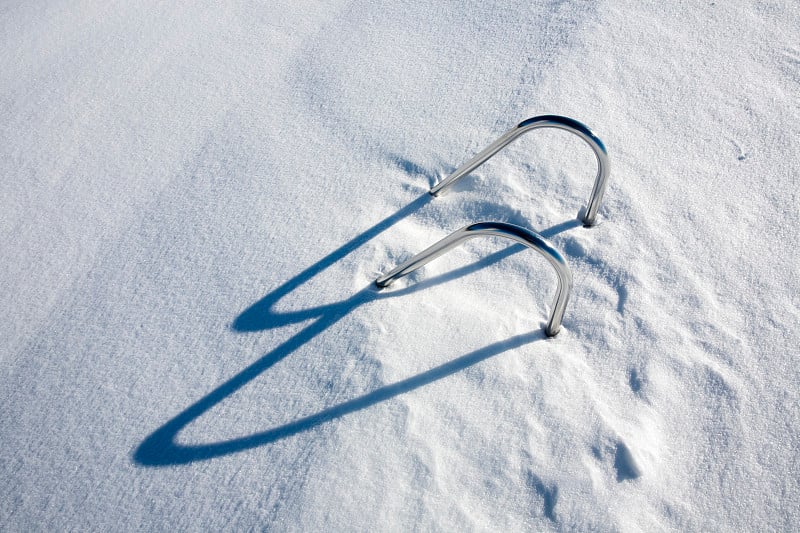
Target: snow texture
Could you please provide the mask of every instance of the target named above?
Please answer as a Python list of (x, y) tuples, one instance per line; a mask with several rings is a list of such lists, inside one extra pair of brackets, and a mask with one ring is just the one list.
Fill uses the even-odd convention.
[[(800, 163), (800, 4), (794, 1), (668, 2), (531, 0), (507, 2), (185, 2), (6, 1), (0, 9), (0, 530), (542, 531), (792, 530), (800, 523), (800, 301), (798, 206)], [(474, 239), (381, 292), (372, 283), (377, 276), (463, 225), (484, 220), (510, 222), (541, 232), (564, 254), (576, 281), (560, 335), (543, 336), (556, 278), (543, 258), (498, 238)], [(585, 228), (577, 222), (595, 174), (594, 156), (581, 140), (561, 130), (538, 130), (523, 137), (438, 199), (427, 189), (513, 125), (539, 113), (568, 115), (589, 125), (607, 145), (613, 170), (597, 227)]]

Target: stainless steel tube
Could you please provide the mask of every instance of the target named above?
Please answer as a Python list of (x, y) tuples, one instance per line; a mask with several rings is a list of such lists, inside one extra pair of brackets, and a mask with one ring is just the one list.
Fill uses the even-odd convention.
[(585, 226), (593, 226), (596, 221), (596, 216), (606, 188), (610, 170), (610, 164), (607, 152), (603, 143), (587, 126), (576, 120), (566, 117), (554, 115), (542, 115), (527, 119), (511, 129), (485, 149), (479, 153), (430, 190), (431, 195), (438, 196), (463, 177), (477, 168), (517, 138), (527, 132), (539, 128), (556, 128), (571, 132), (586, 142), (593, 150), (597, 160), (598, 169), (594, 185), (582, 220)]
[(537, 251), (546, 258), (556, 271), (558, 282), (550, 317), (545, 331), (548, 336), (555, 336), (559, 331), (565, 310), (573, 285), (572, 274), (563, 256), (545, 239), (536, 233), (521, 227), (506, 223), (496, 222), (479, 222), (462, 228), (429, 247), (376, 280), (377, 287), (383, 288), (388, 286), (398, 279), (425, 265), (468, 239), (484, 235), (505, 237)]

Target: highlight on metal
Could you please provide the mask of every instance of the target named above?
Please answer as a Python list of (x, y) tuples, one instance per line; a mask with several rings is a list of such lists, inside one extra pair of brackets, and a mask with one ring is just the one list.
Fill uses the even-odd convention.
[(433, 187), (429, 192), (434, 196), (439, 196), (459, 180), (473, 171), (517, 138), (529, 131), (540, 128), (555, 128), (571, 132), (583, 140), (592, 148), (597, 160), (598, 169), (594, 185), (582, 219), (585, 226), (593, 226), (596, 222), (596, 216), (606, 188), (610, 170), (610, 164), (607, 152), (603, 143), (587, 126), (576, 120), (567, 117), (555, 115), (541, 115), (525, 120), (504, 134), (490, 145), (458, 168), (441, 182)]
[(538, 252), (553, 266), (557, 275), (557, 286), (548, 323), (545, 330), (547, 336), (554, 336), (558, 333), (573, 285), (572, 274), (563, 256), (545, 239), (537, 233), (515, 225), (499, 222), (480, 222), (463, 227), (419, 253), (376, 280), (378, 288), (388, 287), (395, 281), (432, 261), (467, 240), (483, 235), (503, 237), (512, 240)]

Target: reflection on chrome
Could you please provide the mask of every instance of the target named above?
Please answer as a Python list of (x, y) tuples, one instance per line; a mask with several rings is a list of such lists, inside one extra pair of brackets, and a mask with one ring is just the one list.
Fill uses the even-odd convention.
[(383, 288), (388, 286), (398, 279), (425, 265), (468, 239), (484, 235), (508, 238), (540, 253), (555, 269), (558, 281), (550, 318), (545, 331), (548, 336), (555, 336), (559, 331), (573, 283), (571, 271), (562, 255), (545, 239), (536, 233), (521, 227), (506, 223), (496, 222), (479, 222), (461, 228), (413, 257), (376, 280), (377, 287)]
[(542, 115), (525, 120), (507, 132), (485, 149), (479, 153), (430, 190), (431, 195), (438, 196), (463, 177), (477, 168), (517, 138), (527, 132), (539, 128), (558, 128), (575, 134), (587, 143), (592, 149), (597, 159), (598, 169), (593, 189), (582, 220), (585, 226), (595, 225), (597, 212), (600, 206), (608, 180), (610, 165), (606, 149), (602, 141), (586, 126), (580, 122), (570, 118), (556, 115)]

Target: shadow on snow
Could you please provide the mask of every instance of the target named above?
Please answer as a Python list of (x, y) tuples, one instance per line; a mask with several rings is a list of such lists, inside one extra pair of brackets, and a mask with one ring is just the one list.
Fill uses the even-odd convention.
[[(247, 450), (291, 436), (429, 384), (487, 359), (537, 340), (545, 339), (543, 331), (527, 333), (494, 343), (421, 373), (280, 426), (244, 437), (206, 444), (184, 445), (176, 443), (177, 433), (271, 367), (309, 342), (361, 305), (381, 299), (398, 297), (425, 289), (469, 274), (525, 249), (522, 245), (514, 245), (492, 254), (474, 263), (399, 290), (380, 292), (373, 283), (344, 301), (299, 311), (276, 313), (271, 310), (278, 301), (315, 276), (397, 223), (428, 204), (433, 197), (426, 194), (376, 224), (286, 282), (244, 311), (231, 325), (235, 331), (254, 332), (317, 318), (312, 323), (223, 383), (170, 420), (147, 437), (132, 454), (134, 462), (146, 466), (164, 466), (190, 463)], [(564, 222), (540, 232), (546, 239), (581, 224), (578, 219)]]

